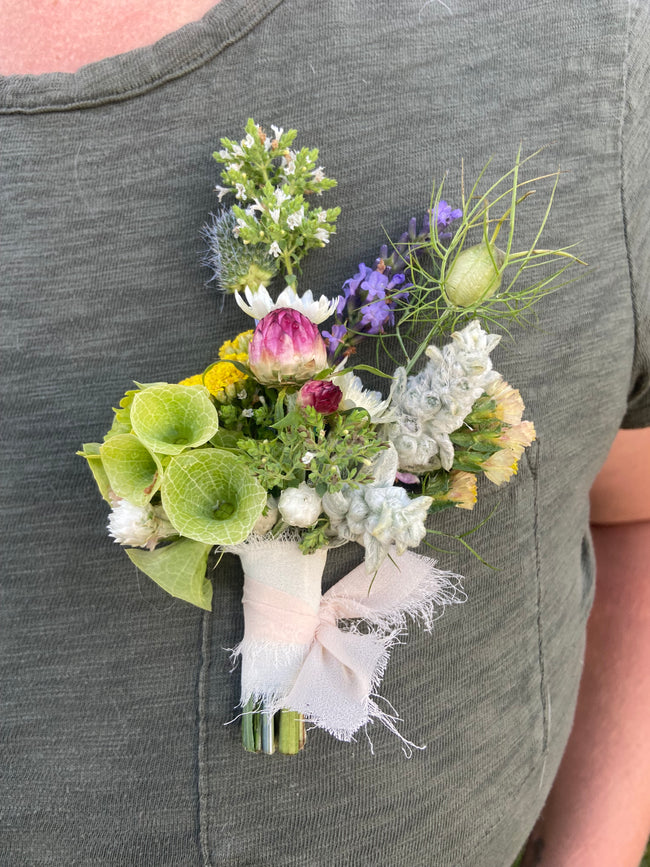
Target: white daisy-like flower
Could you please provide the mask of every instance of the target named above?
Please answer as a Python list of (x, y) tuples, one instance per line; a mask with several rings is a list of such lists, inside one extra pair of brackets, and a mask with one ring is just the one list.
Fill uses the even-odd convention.
[(322, 323), (335, 312), (338, 301), (337, 299), (330, 300), (324, 294), (316, 301), (309, 289), (300, 297), (292, 287), (286, 287), (274, 302), (265, 286), (261, 286), (254, 292), (247, 286), (244, 291), (244, 300), (239, 292), (235, 294), (236, 304), (247, 314), (253, 318), (259, 320), (275, 309), (284, 308), (292, 308), (301, 313), (312, 322), (317, 325)]
[(365, 409), (369, 414), (372, 424), (386, 424), (395, 420), (395, 414), (393, 410), (389, 409), (391, 401), (392, 391), (388, 398), (384, 399), (382, 394), (377, 391), (369, 391), (364, 389), (361, 379), (351, 372), (334, 377), (332, 381), (342, 390), (343, 396), (339, 405), (339, 410), (347, 410), (357, 407)]
[(282, 252), (278, 242), (274, 241), (269, 248), (269, 253), (276, 258), (280, 256)]

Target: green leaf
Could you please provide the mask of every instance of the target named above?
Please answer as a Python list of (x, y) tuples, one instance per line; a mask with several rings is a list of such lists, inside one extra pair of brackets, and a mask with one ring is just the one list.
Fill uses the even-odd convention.
[(134, 434), (119, 434), (109, 438), (99, 449), (104, 469), (112, 489), (117, 495), (136, 505), (147, 505), (160, 486), (163, 468), (160, 459), (149, 451)]
[(219, 424), (217, 411), (206, 388), (202, 386), (187, 386), (171, 384), (158, 384), (147, 388), (135, 395), (131, 409), (131, 421), (134, 432), (140, 441), (152, 451), (170, 455), (177, 455), (189, 448), (197, 447), (205, 443), (217, 432)]
[(78, 455), (86, 459), (99, 489), (100, 493), (104, 500), (111, 503), (108, 493), (111, 488), (109, 480), (103, 465), (102, 459), (100, 455), (100, 443), (85, 443), (82, 447), (82, 451), (77, 452)]
[(229, 452), (213, 449), (203, 449), (177, 456), (171, 460), (166, 470), (161, 487), (162, 504), (173, 526), (185, 537), (211, 545), (229, 545), (241, 543), (249, 534), (266, 505), (267, 499), (266, 491), (253, 476), (244, 462)]
[(207, 560), (211, 545), (187, 539), (180, 539), (170, 544), (150, 551), (138, 548), (124, 549), (135, 566), (152, 579), (169, 594), (206, 610), (211, 610), (212, 592), (212, 585), (206, 578)]

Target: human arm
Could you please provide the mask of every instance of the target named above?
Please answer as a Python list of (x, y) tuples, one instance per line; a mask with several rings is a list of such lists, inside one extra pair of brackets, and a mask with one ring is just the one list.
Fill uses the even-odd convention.
[(560, 768), (542, 814), (529, 841), (522, 867), (614, 867), (638, 867), (650, 830), (650, 429), (620, 432), (592, 489), (591, 504), (592, 531), (597, 561), (596, 594), (587, 629), (587, 647), (574, 724)]

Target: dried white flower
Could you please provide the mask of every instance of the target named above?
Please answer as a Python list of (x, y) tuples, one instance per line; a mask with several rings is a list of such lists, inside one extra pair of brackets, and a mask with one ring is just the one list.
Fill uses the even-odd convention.
[(274, 496), (268, 495), (267, 500), (267, 504), (254, 526), (252, 532), (258, 535), (263, 536), (271, 530), (277, 521), (279, 516), (278, 503)]
[(114, 506), (109, 516), (108, 527), (109, 534), (118, 544), (153, 549), (161, 539), (177, 534), (176, 530), (169, 521), (161, 506), (137, 506), (124, 499), (119, 499)]
[(289, 525), (304, 528), (311, 527), (318, 519), (322, 510), (320, 497), (315, 490), (303, 481), (298, 487), (285, 489), (280, 496), (278, 505), (280, 513), (284, 521)]

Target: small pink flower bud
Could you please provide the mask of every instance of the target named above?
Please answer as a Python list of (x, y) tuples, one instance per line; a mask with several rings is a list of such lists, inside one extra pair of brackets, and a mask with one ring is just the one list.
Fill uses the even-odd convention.
[(339, 386), (328, 380), (322, 380), (318, 381), (312, 380), (304, 384), (298, 393), (297, 398), (297, 405), (302, 407), (307, 406), (311, 406), (319, 413), (323, 415), (328, 415), (334, 413), (338, 408), (343, 395), (342, 391)]
[(263, 318), (258, 324), (248, 348), (248, 363), (254, 377), (264, 384), (299, 383), (310, 379), (327, 366), (327, 357), (325, 344), (315, 324), (297, 310), (290, 308), (279, 308), (272, 311)]

